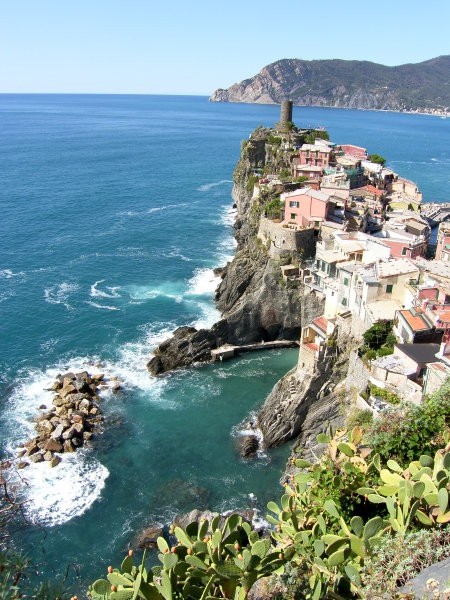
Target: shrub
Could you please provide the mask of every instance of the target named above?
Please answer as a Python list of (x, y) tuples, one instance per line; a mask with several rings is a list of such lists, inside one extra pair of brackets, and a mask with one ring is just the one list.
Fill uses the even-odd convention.
[(403, 463), (413, 459), (420, 452), (424, 454), (429, 453), (433, 454), (445, 441), (445, 436), (450, 430), (450, 381), (447, 381), (437, 392), (430, 397), (425, 399), (419, 406), (411, 404), (402, 404), (398, 408), (383, 412), (373, 423), (366, 436), (367, 443), (377, 451), (383, 459), (393, 458)]
[[(361, 573), (361, 577), (363, 585), (363, 598), (369, 600), (382, 599), (391, 600), (394, 596), (397, 587), (401, 587), (421, 571), (432, 564), (450, 556), (450, 527), (444, 529), (426, 530), (394, 536), (388, 535), (383, 538), (377, 548), (377, 552), (367, 559)], [(383, 581), (382, 595), (380, 592), (380, 581)]]
[[(351, 429), (358, 426), (362, 427), (366, 427), (373, 422), (373, 412), (369, 409), (363, 409), (353, 408), (350, 412), (346, 420), (346, 428)], [(366, 394), (367, 398), (369, 396)]]

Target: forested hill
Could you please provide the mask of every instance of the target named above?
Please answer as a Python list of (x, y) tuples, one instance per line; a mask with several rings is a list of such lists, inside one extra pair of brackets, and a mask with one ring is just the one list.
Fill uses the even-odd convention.
[(296, 105), (327, 106), (372, 109), (401, 110), (450, 111), (450, 55), (445, 55), (424, 62), (390, 67), (366, 61), (332, 60), (317, 60), (283, 59), (266, 66), (256, 75), (226, 89), (217, 89), (209, 100), (221, 102), (279, 103), (284, 99), (292, 99)]

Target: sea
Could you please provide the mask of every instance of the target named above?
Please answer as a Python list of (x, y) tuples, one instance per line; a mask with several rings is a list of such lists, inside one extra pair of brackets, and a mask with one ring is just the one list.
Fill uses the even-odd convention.
[[(232, 177), (242, 143), (258, 125), (271, 126), (280, 118), (278, 106), (212, 103), (202, 96), (88, 95), (5, 95), (0, 95), (0, 450), (3, 459), (16, 455), (19, 444), (33, 436), (33, 421), (40, 405), (52, 402), (48, 389), (58, 372), (85, 370), (121, 380), (122, 392), (102, 391), (105, 426), (90, 447), (69, 455), (54, 469), (40, 462), (19, 472), (15, 480), (26, 524), (15, 532), (10, 544), (28, 557), (36, 577), (65, 582), (72, 591), (81, 594), (87, 583), (102, 575), (109, 564), (117, 565), (139, 531), (152, 523), (166, 523), (176, 514), (198, 507), (220, 511), (253, 507), (263, 521), (267, 501), (281, 494), (279, 482), (290, 449), (288, 445), (260, 454), (254, 461), (241, 460), (235, 450), (242, 420), (261, 405), (277, 380), (296, 363), (297, 350), (275, 350), (244, 355), (232, 361), (181, 370), (155, 379), (145, 369), (155, 347), (180, 325), (208, 327), (219, 318), (213, 299), (218, 280), (212, 269), (231, 261), (236, 246), (233, 238)], [(434, 116), (294, 106), (294, 122), (301, 127), (326, 127), (333, 141), (360, 145), (386, 157), (388, 166), (418, 184), (427, 202), (450, 202), (450, 120)]]

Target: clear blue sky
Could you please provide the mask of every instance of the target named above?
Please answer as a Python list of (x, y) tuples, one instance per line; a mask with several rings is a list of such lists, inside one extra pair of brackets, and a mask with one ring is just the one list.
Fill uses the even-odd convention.
[(450, 52), (450, 0), (360, 0), (321, 0), (309, 2), (302, 0), (218, 0), (182, 2), (178, 0), (0, 0), (0, 92), (148, 93), (210, 95), (216, 88), (228, 86), (256, 74), (266, 65), (282, 58), (323, 59), (327, 58), (362, 59), (392, 65), (421, 61)]

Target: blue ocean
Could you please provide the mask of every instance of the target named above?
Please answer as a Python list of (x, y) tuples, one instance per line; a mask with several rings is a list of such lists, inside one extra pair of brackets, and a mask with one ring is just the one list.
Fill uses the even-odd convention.
[[(154, 347), (180, 325), (209, 326), (219, 317), (212, 299), (218, 281), (212, 268), (223, 265), (233, 257), (232, 173), (240, 152), (240, 144), (258, 125), (271, 126), (279, 119), (279, 106), (209, 103), (206, 97), (99, 95), (0, 95), (0, 434), (2, 458), (15, 455), (18, 444), (33, 436), (33, 421), (40, 405), (50, 403), (49, 387), (57, 373), (84, 369), (120, 379), (123, 390), (118, 394), (103, 392), (102, 408), (106, 417), (105, 430), (90, 447), (66, 456), (54, 470), (41, 462), (21, 471), (17, 483), (28, 526), (15, 535), (14, 545), (28, 555), (38, 574), (54, 580), (66, 575), (78, 591), (111, 564), (117, 564), (137, 532), (152, 522), (167, 522), (175, 513), (201, 507), (217, 510), (251, 507), (264, 511), (266, 501), (280, 494), (279, 481), (290, 448), (279, 448), (248, 463), (238, 458), (235, 448), (239, 422), (262, 403), (276, 381), (296, 363), (296, 350), (270, 351), (243, 356), (233, 361), (175, 372), (161, 378), (152, 378), (145, 368)], [(383, 112), (294, 107), (294, 120), (298, 126), (326, 126), (333, 141), (361, 145), (386, 157), (391, 168), (420, 185), (425, 201), (450, 201), (450, 119)]]

